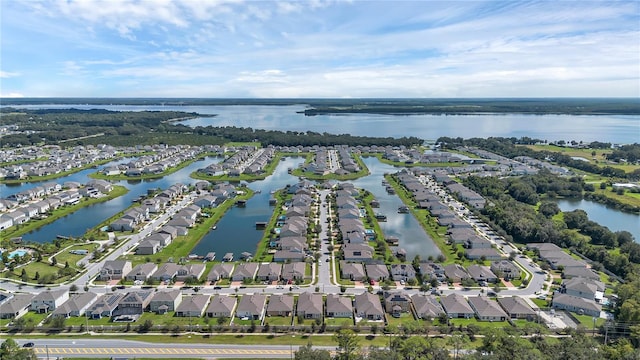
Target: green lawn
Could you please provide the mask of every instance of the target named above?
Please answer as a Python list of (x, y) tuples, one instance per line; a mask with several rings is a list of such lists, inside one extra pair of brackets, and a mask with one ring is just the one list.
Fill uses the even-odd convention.
[[(594, 321), (592, 316), (588, 315), (580, 315), (573, 313), (572, 314), (579, 322), (583, 326), (588, 329), (592, 329), (594, 326)], [(599, 326), (603, 325), (605, 321), (605, 319), (599, 317), (597, 318), (596, 319), (596, 327)]]
[(469, 319), (450, 319), (450, 324), (456, 326), (461, 326), (465, 327), (470, 325), (474, 325), (480, 327), (503, 328), (512, 326), (506, 321), (498, 322), (483, 321), (479, 321), (474, 318)]
[(410, 313), (401, 313), (401, 314), (400, 318), (396, 318), (394, 317), (389, 314), (387, 314), (387, 322), (390, 327), (392, 327), (400, 325), (404, 323), (411, 322), (415, 321), (414, 316)]
[(279, 326), (291, 326), (293, 321), (297, 324), (297, 320), (294, 320), (292, 318), (291, 316), (266, 316), (264, 322), (267, 323), (272, 326), (274, 325)]
[(351, 318), (332, 318), (326, 317), (324, 321), (327, 326), (344, 326), (342, 325), (349, 326), (353, 326), (355, 321)]

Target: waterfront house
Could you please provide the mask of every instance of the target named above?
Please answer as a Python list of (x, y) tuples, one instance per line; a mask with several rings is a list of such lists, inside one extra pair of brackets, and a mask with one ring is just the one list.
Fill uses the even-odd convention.
[(258, 269), (258, 263), (241, 263), (236, 266), (234, 271), (232, 275), (232, 281), (237, 281), (252, 280), (254, 279)]
[(207, 281), (214, 282), (218, 281), (221, 279), (229, 278), (233, 271), (234, 265), (233, 263), (221, 263), (213, 266), (207, 276)]

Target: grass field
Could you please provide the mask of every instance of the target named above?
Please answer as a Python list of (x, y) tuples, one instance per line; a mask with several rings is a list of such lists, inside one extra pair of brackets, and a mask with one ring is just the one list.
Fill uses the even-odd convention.
[[(607, 161), (605, 155), (612, 153), (613, 150), (609, 149), (583, 149), (563, 147), (552, 145), (522, 145), (533, 150), (540, 151), (548, 151), (561, 153), (568, 156), (582, 158), (593, 164), (597, 165), (601, 167), (608, 166), (620, 169), (628, 173), (632, 172), (637, 169), (640, 169), (640, 165), (619, 164)], [(595, 156), (592, 154), (595, 150)]]

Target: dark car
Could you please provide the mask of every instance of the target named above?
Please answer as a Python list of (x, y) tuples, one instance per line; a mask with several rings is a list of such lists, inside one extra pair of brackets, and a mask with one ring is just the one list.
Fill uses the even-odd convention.
[(23, 347), (27, 348), (31, 348), (35, 346), (36, 345), (32, 342), (28, 342), (24, 344)]
[(213, 289), (215, 290), (219, 290), (223, 288), (220, 286), (214, 286)]

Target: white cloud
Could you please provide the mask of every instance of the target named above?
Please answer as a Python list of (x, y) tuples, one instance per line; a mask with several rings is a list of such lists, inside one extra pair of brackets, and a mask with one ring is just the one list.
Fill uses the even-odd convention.
[(21, 98), (25, 97), (23, 94), (15, 92), (12, 92), (8, 93), (0, 93), (0, 97), (5, 98)]
[(0, 78), (11, 78), (20, 76), (21, 74), (17, 72), (9, 72), (0, 70)]

